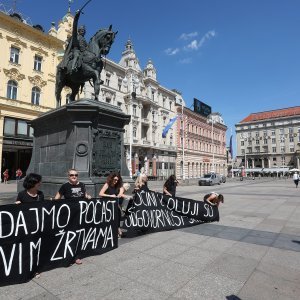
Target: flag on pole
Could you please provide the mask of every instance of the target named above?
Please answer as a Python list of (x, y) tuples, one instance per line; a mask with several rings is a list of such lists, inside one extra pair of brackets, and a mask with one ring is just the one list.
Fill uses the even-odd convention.
[(177, 120), (178, 116), (174, 117), (172, 120), (171, 118), (169, 122), (163, 130), (162, 135), (163, 138), (165, 138), (169, 130), (175, 122)]
[(233, 158), (233, 148), (232, 141), (233, 135), (231, 135), (230, 140), (229, 151), (231, 155), (231, 158)]

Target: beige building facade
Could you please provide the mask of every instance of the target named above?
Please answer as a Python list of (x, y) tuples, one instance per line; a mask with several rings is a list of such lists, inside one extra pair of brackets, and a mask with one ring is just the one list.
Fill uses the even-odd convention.
[[(176, 157), (177, 150), (176, 143), (176, 131), (175, 126), (171, 128), (166, 137), (162, 138), (162, 131), (171, 119), (175, 117), (176, 113), (175, 103), (179, 96), (179, 94), (163, 86), (157, 81), (156, 70), (151, 60), (148, 61), (144, 69), (142, 69), (134, 49), (132, 41), (128, 40), (126, 44), (119, 63), (106, 58), (105, 67), (100, 75), (104, 83), (100, 88), (100, 101), (106, 102), (119, 107), (125, 113), (132, 116), (131, 123), (125, 127), (124, 142), (128, 168), (131, 170), (133, 177), (143, 170), (148, 176), (156, 178), (165, 178), (175, 173)], [(87, 83), (85, 87), (84, 97), (93, 98), (93, 88)]]
[(177, 111), (178, 115), (181, 115), (183, 109), (183, 117), (177, 120), (177, 146), (178, 150), (176, 163), (177, 175), (178, 178), (187, 179), (198, 178), (209, 172), (213, 171), (227, 176), (226, 133), (227, 128), (219, 114), (212, 114), (213, 118), (209, 122), (209, 118), (184, 107), (178, 106)]
[[(40, 25), (32, 26), (22, 19), (21, 15), (16, 13), (10, 14), (0, 11), (0, 42), (1, 46), (0, 65), (0, 165), (1, 176), (5, 169), (9, 169), (10, 180), (14, 178), (16, 169), (21, 168), (25, 173), (30, 161), (33, 141), (32, 138), (33, 133), (27, 122), (35, 118), (41, 114), (56, 106), (55, 95), (55, 81), (56, 67), (64, 51), (64, 41), (71, 32), (73, 17), (69, 12), (59, 24), (57, 30), (54, 23), (47, 34)], [(65, 90), (64, 95), (69, 91)]]
[(236, 129), (237, 149), (237, 167), (256, 168), (267, 168), (290, 167), (300, 168), (300, 106), (292, 107), (269, 111), (253, 113), (246, 117), (242, 121), (235, 125)]

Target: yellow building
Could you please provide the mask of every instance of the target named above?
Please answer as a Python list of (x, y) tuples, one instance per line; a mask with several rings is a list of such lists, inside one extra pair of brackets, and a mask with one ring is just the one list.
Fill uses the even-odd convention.
[[(0, 12), (0, 43), (1, 47), (0, 64), (0, 164), (1, 177), (5, 169), (9, 169), (10, 179), (14, 178), (16, 169), (20, 167), (24, 174), (30, 162), (33, 141), (32, 136), (32, 131), (27, 122), (37, 117), (42, 113), (56, 107), (55, 92), (55, 81), (56, 67), (62, 56), (65, 42), (72, 30), (73, 17), (69, 12), (58, 25), (58, 30), (53, 23), (47, 34), (40, 25), (32, 26), (26, 23), (19, 14), (15, 13), (9, 15), (4, 12)], [(62, 96), (65, 100), (66, 90)]]

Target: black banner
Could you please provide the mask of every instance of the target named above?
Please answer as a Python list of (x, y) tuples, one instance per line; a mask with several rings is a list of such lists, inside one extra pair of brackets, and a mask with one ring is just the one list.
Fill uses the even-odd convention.
[(205, 222), (219, 221), (219, 212), (217, 206), (212, 206), (201, 201), (196, 201), (191, 199), (181, 198), (175, 198), (151, 191), (142, 191), (137, 193), (136, 193), (131, 204), (129, 204), (123, 226), (126, 231), (126, 237), (133, 237), (142, 232), (155, 232), (174, 229), (196, 225)]
[(25, 282), (29, 280), (37, 273), (58, 267), (66, 267), (73, 263), (76, 258), (83, 258), (87, 256), (104, 253), (118, 247), (118, 214), (116, 201), (110, 201), (107, 199), (94, 199), (90, 200), (48, 201), (26, 204), (0, 206), (0, 285), (5, 285)]

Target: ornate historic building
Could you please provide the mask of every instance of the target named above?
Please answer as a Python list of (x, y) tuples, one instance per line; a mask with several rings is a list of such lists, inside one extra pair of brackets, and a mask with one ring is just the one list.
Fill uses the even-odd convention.
[[(177, 163), (177, 177), (185, 179), (197, 178), (209, 172), (214, 171), (217, 173), (227, 175), (226, 133), (227, 128), (220, 114), (214, 113), (209, 116), (210, 118), (203, 116), (185, 107), (183, 109), (183, 118), (178, 119), (177, 126), (177, 143), (178, 149), (176, 165)], [(177, 111), (178, 115), (182, 115), (182, 107), (177, 105)]]
[(54, 91), (55, 91), (55, 79), (56, 67), (63, 52), (64, 41), (71, 32), (73, 17), (69, 12), (59, 24), (57, 31), (54, 23), (48, 33), (45, 33), (41, 25), (37, 25), (33, 26), (24, 20), (21, 15), (16, 13), (10, 14), (0, 11), (0, 41), (1, 47), (0, 66), (0, 170), (2, 175), (4, 169), (9, 168), (10, 178), (14, 178), (16, 169), (20, 167), (25, 172), (31, 159), (32, 139), (32, 130), (26, 123), (50, 109), (56, 106)]
[[(132, 116), (131, 124), (125, 127), (125, 139), (124, 141), (128, 166), (131, 170), (133, 175), (144, 169), (148, 176), (163, 178), (175, 173), (176, 151), (176, 131), (174, 126), (170, 130), (165, 138), (162, 138), (162, 132), (164, 128), (176, 114), (176, 110), (175, 106), (176, 100), (180, 96), (175, 92), (164, 87), (158, 83), (156, 76), (156, 70), (151, 60), (147, 62), (146, 67), (142, 70), (140, 66), (139, 61), (134, 50), (132, 42), (128, 40), (125, 46), (120, 62), (116, 63), (111, 60), (107, 59), (105, 70), (102, 71), (101, 78), (104, 82), (101, 88), (101, 101), (106, 102), (119, 107), (122, 111)], [(93, 88), (86, 84), (85, 93), (85, 97), (89, 98), (93, 96)]]
[(288, 166), (300, 168), (300, 106), (295, 107), (285, 108), (276, 110), (253, 113), (248, 116), (236, 125), (237, 149), (237, 166), (244, 166), (247, 168), (268, 168)]

